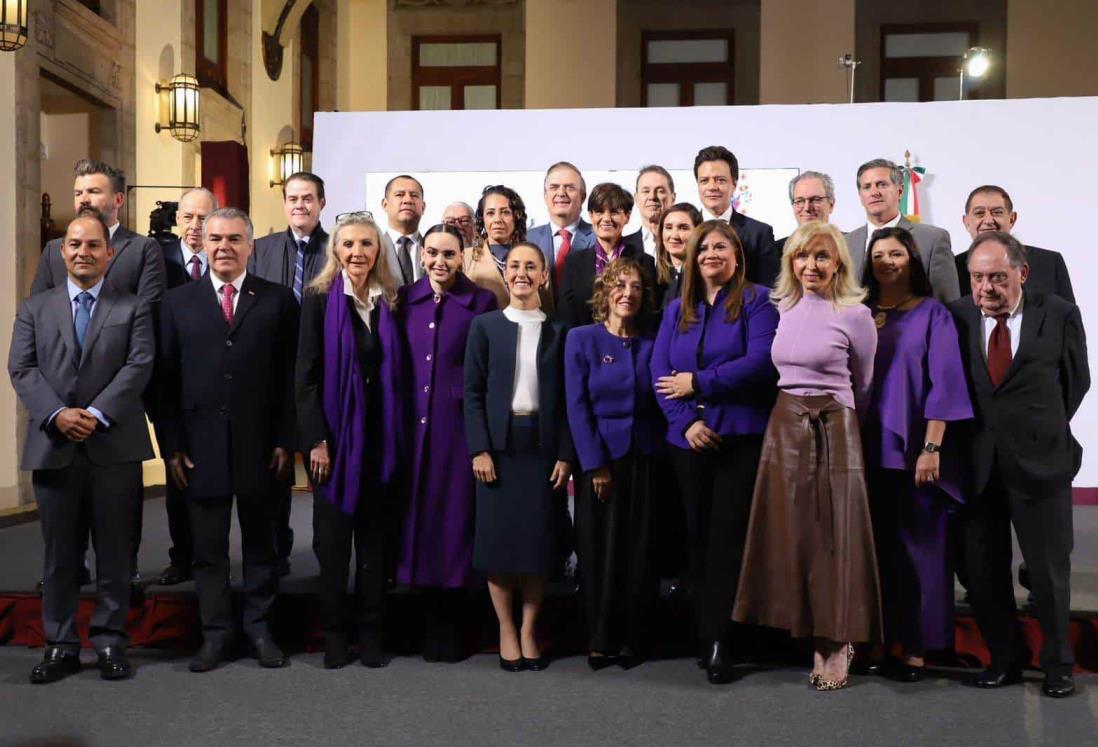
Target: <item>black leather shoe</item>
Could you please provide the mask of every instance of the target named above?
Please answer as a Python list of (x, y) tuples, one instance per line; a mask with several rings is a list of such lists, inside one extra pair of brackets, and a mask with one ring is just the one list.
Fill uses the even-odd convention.
[(891, 660), (881, 673), (888, 678), (896, 682), (914, 683), (923, 681), (925, 673), (925, 667), (910, 665), (900, 660)]
[(206, 641), (189, 663), (189, 671), (197, 673), (207, 672), (217, 668), (223, 660), (224, 656), (224, 649), (223, 644), (216, 642)]
[(640, 655), (632, 653), (623, 653), (618, 656), (616, 662), (619, 667), (624, 670), (630, 670), (640, 665), (643, 661), (643, 657)]
[(172, 563), (167, 566), (162, 572), (157, 580), (157, 584), (163, 586), (173, 586), (193, 580), (193, 573), (189, 566), (179, 565)]
[(1058, 698), (1063, 698), (1072, 695), (1075, 691), (1075, 687), (1072, 675), (1046, 675), (1042, 688), (1043, 694), (1049, 697)]
[(604, 655), (600, 656), (589, 655), (587, 658), (587, 664), (592, 671), (600, 671), (609, 667), (616, 663), (614, 657)]
[(531, 671), (542, 671), (548, 668), (549, 664), (549, 660), (543, 655), (533, 659), (525, 657), (521, 657), (525, 668)]
[(713, 685), (726, 684), (731, 681), (731, 667), (729, 663), (727, 648), (722, 642), (717, 641), (710, 645), (706, 663), (707, 680)]
[(268, 668), (280, 668), (286, 665), (286, 658), (282, 650), (272, 641), (266, 638), (255, 638), (253, 642), (257, 660), (261, 667)]
[(344, 667), (348, 661), (348, 644), (347, 635), (343, 633), (334, 633), (330, 632), (325, 635), (325, 650), (323, 664), (326, 669), (336, 669)]
[(380, 631), (373, 627), (361, 628), (359, 636), (360, 647), (360, 660), (362, 665), (371, 668), (384, 668), (389, 664), (390, 658), (383, 648)]
[(522, 672), (526, 667), (526, 662), (527, 660), (521, 657), (514, 660), (508, 660), (499, 655), (499, 665), (502, 670), (509, 672)]
[(110, 646), (98, 652), (98, 667), (102, 680), (124, 680), (132, 676), (132, 669), (125, 648), (114, 646)]
[(33, 684), (43, 684), (55, 682), (80, 671), (81, 665), (78, 653), (68, 653), (62, 648), (52, 645), (45, 650), (43, 660), (32, 669), (29, 680)]
[(989, 689), (997, 688), (1021, 682), (1022, 678), (1022, 673), (1020, 669), (1004, 669), (996, 667), (991, 667), (976, 675), (970, 680), (970, 684), (978, 688)]

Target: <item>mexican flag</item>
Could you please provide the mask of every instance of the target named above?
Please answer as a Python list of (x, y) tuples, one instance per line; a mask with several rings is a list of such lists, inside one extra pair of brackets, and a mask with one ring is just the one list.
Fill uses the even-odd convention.
[(924, 167), (918, 166), (912, 167), (909, 159), (905, 159), (906, 163), (904, 167), (904, 187), (900, 207), (900, 213), (906, 216), (908, 220), (915, 223), (919, 222), (921, 213), (918, 187), (926, 171)]

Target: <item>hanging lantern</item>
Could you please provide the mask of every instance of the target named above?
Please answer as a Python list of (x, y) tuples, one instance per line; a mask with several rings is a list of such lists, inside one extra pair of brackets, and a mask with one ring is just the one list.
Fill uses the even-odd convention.
[(0, 51), (13, 51), (24, 47), (28, 38), (28, 13), (26, 0), (0, 0)]
[(200, 130), (199, 121), (199, 111), (200, 93), (198, 81), (195, 77), (183, 73), (171, 78), (167, 83), (156, 83), (156, 90), (162, 97), (162, 121), (158, 121), (155, 126), (157, 132), (167, 129), (173, 138), (181, 142), (190, 142), (198, 138)]

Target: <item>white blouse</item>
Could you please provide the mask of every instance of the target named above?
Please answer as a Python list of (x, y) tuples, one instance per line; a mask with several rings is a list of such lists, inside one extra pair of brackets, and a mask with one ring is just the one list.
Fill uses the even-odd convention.
[(510, 321), (519, 325), (514, 384), (511, 407), (512, 412), (534, 413), (538, 411), (538, 385), (537, 356), (542, 326), (547, 314), (539, 309), (521, 310), (509, 306), (503, 310), (504, 316)]

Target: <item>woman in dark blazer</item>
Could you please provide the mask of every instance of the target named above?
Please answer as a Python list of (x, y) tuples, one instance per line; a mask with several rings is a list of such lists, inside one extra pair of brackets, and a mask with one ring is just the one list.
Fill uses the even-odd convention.
[(672, 205), (662, 212), (657, 222), (658, 230), (655, 235), (656, 251), (655, 259), (657, 287), (656, 293), (660, 309), (666, 309), (670, 302), (681, 295), (682, 271), (687, 243), (692, 232), (703, 220), (701, 214), (693, 204), (683, 202)]
[[(379, 335), (385, 310), (395, 295), (377, 227), (367, 213), (355, 213), (338, 220), (329, 240), (327, 264), (303, 295), (296, 372), (296, 404), (301, 451), (309, 454), (308, 472), (314, 487), (314, 548), (319, 562), (321, 609), (325, 638), (325, 668), (340, 668), (347, 662), (348, 632), (352, 618), (359, 631), (362, 664), (375, 668), (388, 663), (381, 644), (381, 608), (386, 578), (384, 543), (388, 540), (389, 516), (381, 486), (395, 465), (394, 455), (385, 448), (382, 435), (388, 401), (380, 373), (387, 344)], [(353, 615), (347, 610), (345, 600), (352, 545), (357, 558)]]
[[(506, 257), (504, 276), (510, 295), (508, 308), (476, 317), (470, 327), (465, 359), (464, 412), (467, 442), (477, 483), (473, 567), (487, 575), (490, 595), (500, 624), (500, 667), (508, 671), (541, 670), (545, 665), (534, 634), (547, 576), (556, 561), (554, 506), (570, 475), (574, 452), (565, 414), (563, 370), (564, 328), (541, 312), (538, 289), (547, 281), (548, 267), (539, 247), (522, 241), (511, 248)], [(522, 595), (522, 627), (516, 631), (511, 607), (515, 591)]]
[(728, 682), (730, 657), (726, 639), (740, 568), (756, 470), (769, 412), (776, 395), (777, 374), (770, 360), (770, 349), (779, 319), (766, 289), (746, 281), (743, 249), (736, 231), (725, 221), (713, 220), (702, 223), (692, 234), (686, 249), (682, 295), (667, 307), (657, 336), (651, 367), (655, 387), (668, 422), (666, 438), (670, 445), (686, 514), (697, 631), (703, 648), (702, 663), (712, 684)]
[(565, 379), (569, 422), (582, 475), (576, 482), (575, 513), (577, 548), (588, 627), (590, 668), (597, 671), (616, 662), (630, 668), (647, 647), (645, 624), (658, 591), (651, 541), (654, 502), (658, 497), (665, 422), (652, 388), (650, 365), (654, 338), (640, 332), (637, 319), (654, 304), (651, 287), (636, 260), (624, 258), (611, 262), (595, 283), (592, 305), (595, 324), (575, 328), (568, 334), (565, 356)]

